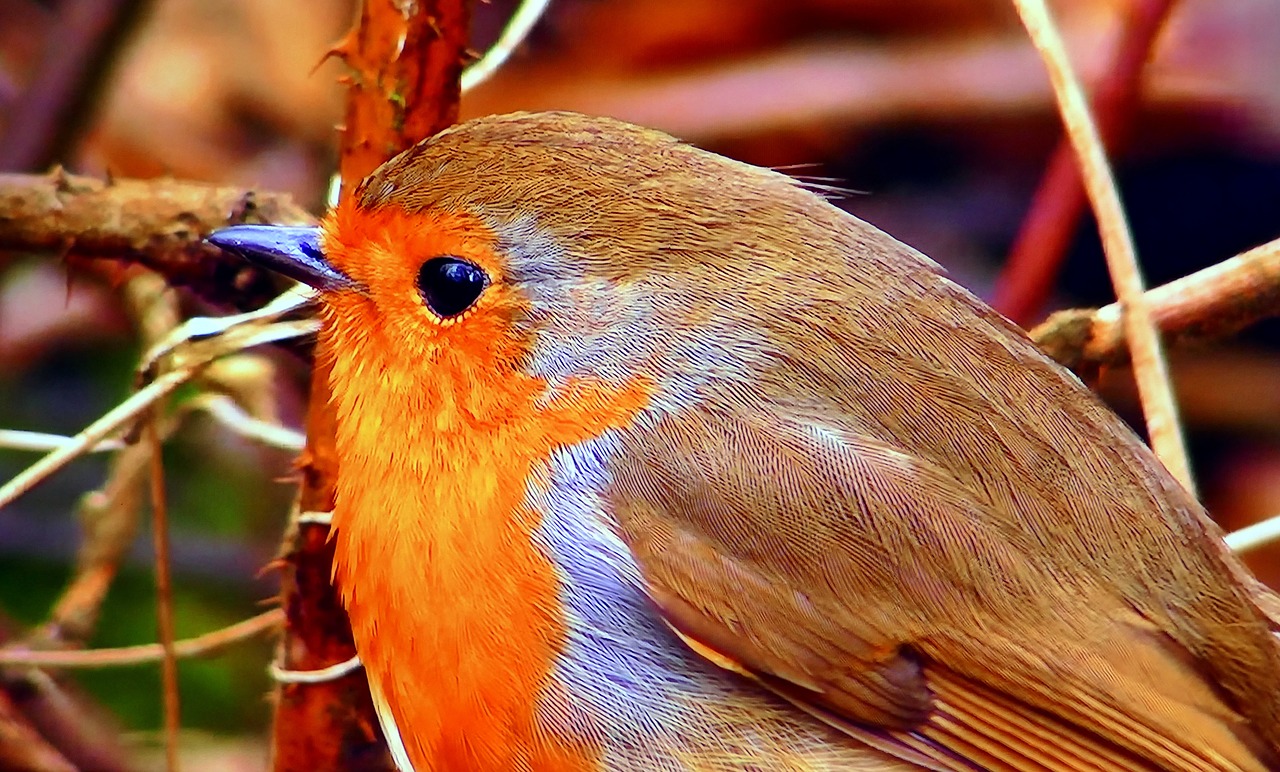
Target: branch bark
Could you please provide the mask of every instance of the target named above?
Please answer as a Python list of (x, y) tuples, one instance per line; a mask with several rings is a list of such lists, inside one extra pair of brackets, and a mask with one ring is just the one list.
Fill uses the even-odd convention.
[[(469, 7), (466, 0), (424, 0), (406, 7), (388, 0), (364, 0), (357, 25), (332, 51), (350, 68), (346, 124), (342, 135), (340, 168), (344, 196), (384, 161), (457, 120), (461, 78), (468, 37)], [(279, 689), (273, 733), (273, 769), (280, 770), (351, 768), (393, 770), (377, 721), (363, 670), (319, 684), (285, 684)], [(281, 647), (281, 665), (289, 670), (317, 670), (349, 660), (354, 654), (349, 622), (331, 582), (333, 550), (326, 525), (305, 521), (285, 540), (283, 603), (287, 619)], [(334, 417), (329, 402), (328, 357), (316, 355), (307, 427), (308, 447), (298, 462), (303, 478), (299, 505), (302, 512), (332, 511), (338, 458), (334, 448)]]
[(244, 223), (310, 224), (316, 219), (287, 195), (175, 180), (102, 180), (55, 171), (46, 175), (0, 174), (0, 251), (25, 252), (51, 252), (68, 256), (122, 260), (142, 265), (164, 276), (171, 286), (186, 287), (211, 304), (245, 310), (258, 307), (279, 293), (279, 279), (202, 242), (205, 235), (220, 227)]
[[(1259, 321), (1280, 314), (1280, 240), (1275, 240), (1191, 275), (1148, 291), (1146, 301), (1154, 320), (1170, 347), (1230, 336)], [(1071, 309), (1056, 313), (1030, 332), (1031, 338), (1052, 357), (1078, 373), (1089, 376), (1100, 367), (1128, 363), (1129, 357), (1120, 303), (1114, 303), (1099, 309)]]

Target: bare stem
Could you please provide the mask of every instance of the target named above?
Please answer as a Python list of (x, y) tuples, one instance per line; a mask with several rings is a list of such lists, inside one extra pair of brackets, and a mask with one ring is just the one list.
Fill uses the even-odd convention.
[[(1280, 315), (1280, 243), (1278, 239), (1187, 276), (1148, 291), (1146, 302), (1163, 335), (1174, 346), (1229, 336), (1265, 318)], [(1122, 304), (1114, 303), (1099, 309), (1071, 309), (1056, 313), (1031, 331), (1031, 337), (1057, 361), (1075, 370), (1126, 363), (1129, 358), (1129, 348), (1124, 334)]]
[(187, 367), (166, 373), (132, 395), (93, 423), (74, 438), (74, 442), (59, 446), (0, 487), (0, 508), (4, 507), (46, 478), (103, 440), (109, 435), (147, 410), (158, 400), (175, 390), (192, 377), (196, 367)]
[(1132, 238), (1106, 154), (1082, 88), (1070, 64), (1063, 41), (1044, 0), (1013, 0), (1034, 44), (1044, 60), (1069, 137), (1082, 167), (1086, 189), (1097, 217), (1105, 255), (1118, 298), (1124, 310), (1123, 323), (1129, 341), (1137, 384), (1144, 410), (1150, 442), (1157, 455), (1174, 476), (1191, 492), (1195, 490), (1162, 344), (1143, 293), (1145, 289)]
[(461, 92), (466, 92), (486, 81), (502, 67), (514, 51), (522, 44), (544, 13), (550, 4), (550, 0), (522, 0), (501, 33), (498, 39), (482, 58), (466, 68), (461, 75), (460, 84)]
[(178, 740), (180, 729), (180, 701), (173, 615), (173, 607), (167, 510), (161, 442), (157, 422), (157, 411), (153, 411), (152, 420), (148, 421), (145, 428), (146, 440), (151, 450), (150, 488), (153, 514), (153, 539), (156, 562), (155, 577), (157, 596), (157, 621), (159, 641), (163, 650), (162, 671), (167, 769), (171, 772), (179, 772)]
[[(45, 668), (85, 669), (97, 669), (148, 664), (162, 661), (166, 655), (165, 647), (159, 643), (124, 647), (83, 650), (48, 651), (21, 649), (0, 650), (0, 666), (21, 666)], [(199, 636), (174, 642), (173, 653), (178, 660), (211, 656), (241, 641), (278, 629), (284, 618), (284, 611), (273, 609), (251, 618)]]

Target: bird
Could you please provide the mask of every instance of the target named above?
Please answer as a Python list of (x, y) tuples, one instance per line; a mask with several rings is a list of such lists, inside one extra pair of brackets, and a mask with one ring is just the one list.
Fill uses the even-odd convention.
[(1207, 512), (1120, 418), (1018, 328), (950, 278), (940, 265), (784, 174), (722, 157), (658, 131), (603, 117), (548, 111), (487, 116), (456, 125), (404, 151), (371, 174), (315, 228), (237, 225), (211, 234), (211, 243), (315, 288), (321, 323), (316, 356), (328, 362), (338, 464), (332, 526), (333, 572), (392, 758), (402, 772), (445, 770), (1280, 770), (1280, 655), (1275, 598), (1228, 549)]

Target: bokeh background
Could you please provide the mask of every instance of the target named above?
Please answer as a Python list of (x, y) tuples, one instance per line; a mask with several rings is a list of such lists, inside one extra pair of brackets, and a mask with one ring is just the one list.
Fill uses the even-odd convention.
[[(714, 151), (845, 187), (840, 204), (934, 257), (982, 296), (990, 295), (1060, 130), (1046, 76), (1006, 0), (556, 0), (541, 25), (498, 76), (463, 98), (463, 117), (522, 109), (567, 109), (611, 115), (661, 128)], [(81, 174), (207, 180), (288, 192), (318, 213), (334, 166), (344, 68), (324, 55), (352, 21), (354, 0), (58, 0), (0, 0), (0, 171), (43, 171), (55, 162)], [(1140, 253), (1152, 284), (1174, 279), (1280, 235), (1280, 4), (1272, 0), (1184, 0), (1177, 2), (1145, 78), (1145, 98), (1116, 164)], [(69, 270), (57, 255), (0, 252), (0, 427), (73, 434), (128, 394), (141, 343), (114, 285), (99, 273)], [(249, 444), (207, 419), (194, 418), (173, 436), (165, 455), (173, 529), (178, 636), (192, 636), (250, 616), (275, 595), (275, 576), (262, 570), (276, 552), (290, 499), (289, 454)], [(1229, 529), (1280, 512), (1280, 327), (1264, 322), (1234, 340), (1175, 354), (1175, 372), (1204, 499)], [(103, 484), (108, 457), (82, 459), (0, 513), (0, 633), (14, 641), (43, 621), (69, 576), (82, 538), (75, 514), (80, 497)], [(259, 769), (264, 767), (270, 642), (259, 638), (211, 660), (181, 663), (187, 769)], [(144, 766), (152, 764), (162, 705), (156, 665), (61, 675), (66, 689), (100, 708), (102, 725), (123, 731)], [(156, 640), (150, 537), (144, 530), (108, 595), (90, 644), (116, 646)], [(1055, 6), (1076, 63), (1091, 82), (1102, 76), (1119, 30), (1138, 0), (1064, 0)], [(28, 87), (78, 55), (86, 16), (107, 7), (119, 26), (56, 122), (40, 125), (41, 97)], [(1082, 220), (1050, 303), (1022, 321), (1033, 323), (1054, 307), (1104, 304), (1113, 298), (1091, 219)], [(305, 366), (285, 352), (266, 352), (278, 369), (275, 393), (282, 422), (297, 426), (304, 411)], [(516, 2), (491, 0), (475, 5), (474, 49), (493, 42)], [(1105, 372), (1101, 391), (1124, 414), (1135, 417), (1133, 390), (1126, 371)], [(1280, 553), (1264, 549), (1249, 558), (1264, 580), (1280, 584)], [(0, 448), (0, 482), (36, 458)], [(184, 313), (221, 313), (184, 296)]]

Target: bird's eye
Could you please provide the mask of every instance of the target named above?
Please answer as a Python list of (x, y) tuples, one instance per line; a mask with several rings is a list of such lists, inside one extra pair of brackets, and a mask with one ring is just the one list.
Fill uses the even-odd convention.
[(454, 317), (466, 311), (483, 292), (489, 281), (487, 274), (477, 265), (457, 257), (443, 256), (428, 260), (421, 267), (418, 277), (418, 286), (424, 300), (429, 308), (442, 318)]

